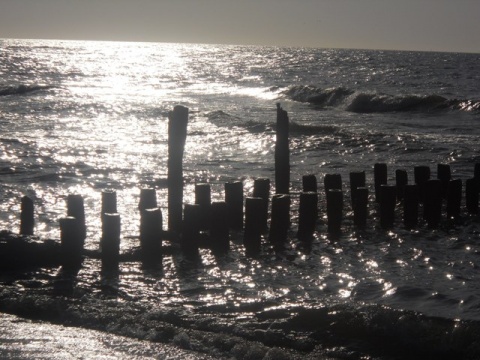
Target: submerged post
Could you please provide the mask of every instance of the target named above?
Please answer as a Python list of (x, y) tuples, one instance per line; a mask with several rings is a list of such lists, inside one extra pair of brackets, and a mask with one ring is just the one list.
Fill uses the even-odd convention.
[(21, 200), (21, 212), (20, 235), (34, 235), (34, 205), (32, 200), (28, 196), (24, 196)]
[(290, 176), (289, 151), (289, 120), (287, 112), (281, 108), (280, 104), (277, 102), (277, 115), (276, 132), (275, 155), (275, 182), (276, 194), (289, 194)]
[(187, 133), (188, 115), (188, 108), (178, 105), (168, 114), (168, 173), (167, 177), (168, 191), (168, 226), (171, 231), (181, 231), (182, 221), (183, 191), (183, 156)]

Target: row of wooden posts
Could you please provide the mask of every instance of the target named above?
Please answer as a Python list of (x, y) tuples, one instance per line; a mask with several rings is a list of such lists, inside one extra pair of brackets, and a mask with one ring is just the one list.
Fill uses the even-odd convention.
[[(168, 231), (179, 234), (182, 249), (186, 256), (198, 256), (199, 235), (207, 230), (210, 247), (215, 251), (224, 252), (229, 250), (229, 229), (244, 230), (244, 243), (247, 253), (256, 253), (260, 250), (262, 237), (266, 234), (270, 204), (270, 180), (261, 178), (254, 181), (253, 197), (244, 198), (242, 182), (232, 182), (225, 184), (225, 201), (211, 203), (210, 184), (196, 184), (195, 189), (195, 204), (183, 204), (183, 155), (187, 132), (188, 109), (177, 105), (168, 117)], [(414, 184), (409, 184), (406, 170), (395, 170), (395, 185), (387, 185), (387, 164), (379, 163), (374, 166), (375, 201), (379, 203), (379, 215), (380, 225), (387, 228), (393, 226), (395, 218), (395, 208), (399, 200), (403, 204), (404, 212), (403, 220), (407, 227), (417, 226), (419, 215), (419, 204), (423, 204), (423, 217), (430, 227), (438, 226), (442, 216), (442, 200), (447, 199), (447, 217), (459, 217), (462, 195), (462, 180), (451, 180), (450, 166), (439, 164), (437, 170), (437, 179), (430, 179), (430, 167), (420, 166), (414, 168)], [(275, 149), (275, 194), (271, 199), (271, 213), (269, 241), (276, 246), (280, 246), (286, 241), (291, 222), (290, 207), (289, 121), (287, 112), (277, 105), (277, 133)], [(157, 205), (155, 189), (141, 189), (139, 208), (141, 214), (140, 229), (140, 246), (145, 257), (153, 261), (161, 259), (162, 214)], [(69, 195), (67, 201), (67, 217), (60, 220), (61, 240), (66, 264), (80, 262), (86, 232), (83, 199), (77, 195)], [(106, 191), (102, 193), (102, 235), (101, 240), (102, 258), (105, 265), (118, 266), (120, 235), (120, 216), (116, 210), (116, 192)], [(297, 237), (306, 241), (314, 235), (319, 214), (317, 180), (316, 175), (307, 175), (303, 177), (303, 192), (299, 193), (298, 226)], [(338, 233), (341, 229), (344, 207), (341, 175), (329, 174), (324, 177), (328, 233)], [(354, 224), (359, 228), (367, 226), (369, 190), (366, 186), (366, 177), (363, 171), (350, 173), (350, 187)], [(480, 176), (480, 164), (476, 164), (473, 178), (466, 181), (466, 206), (469, 213), (477, 213)], [(21, 234), (33, 233), (33, 202), (25, 196), (22, 200)]]

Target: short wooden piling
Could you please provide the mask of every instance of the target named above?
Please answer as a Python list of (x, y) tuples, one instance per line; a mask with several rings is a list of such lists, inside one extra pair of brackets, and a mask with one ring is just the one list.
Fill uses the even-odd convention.
[(426, 184), (430, 179), (430, 168), (427, 166), (415, 166), (414, 169), (414, 181), (418, 188), (419, 199), (420, 203), (423, 203), (425, 196), (425, 190)]
[(424, 211), (423, 216), (427, 223), (430, 228), (436, 228), (439, 224), (441, 220), (442, 210), (442, 186), (441, 181), (437, 179), (438, 180), (428, 180), (425, 184), (425, 188)]
[(479, 197), (478, 182), (475, 178), (471, 178), (466, 180), (466, 207), (469, 214), (478, 214), (479, 210)]
[(84, 242), (84, 238), (79, 230), (79, 225), (81, 225), (75, 217), (67, 216), (67, 217), (60, 219), (60, 232), (62, 259), (61, 263), (64, 268), (69, 269), (74, 269), (81, 266), (83, 256), (82, 255)]
[(327, 192), (332, 189), (342, 190), (342, 179), (340, 174), (326, 174), (324, 178), (324, 185), (325, 193), (329, 193)]
[(228, 222), (228, 217), (227, 204), (224, 202), (214, 202), (211, 204), (211, 208), (210, 227), (209, 232), (211, 244), (211, 248), (214, 253), (226, 253), (229, 251), (230, 243), (230, 238)]
[(366, 227), (368, 212), (368, 197), (369, 193), (368, 188), (364, 187), (359, 187), (356, 191), (356, 195), (355, 204), (353, 209), (354, 213), (354, 225), (359, 228), (364, 228)]
[(290, 224), (290, 196), (285, 194), (277, 194), (272, 197), (271, 222), (269, 236), (269, 242), (273, 244), (276, 249), (282, 248), (285, 243), (287, 239), (288, 231)]
[(225, 183), (225, 201), (227, 205), (227, 211), (229, 216), (228, 221), (230, 228), (235, 230), (239, 230), (243, 229), (243, 182), (239, 181)]
[(297, 235), (300, 240), (311, 240), (315, 231), (316, 224), (318, 217), (318, 193), (314, 192), (303, 192), (300, 194), (299, 215), (298, 230)]
[(404, 190), (403, 213), (403, 218), (404, 226), (408, 228), (415, 228), (418, 224), (418, 216), (419, 200), (418, 185), (412, 185), (405, 185)]
[(360, 187), (365, 187), (366, 185), (366, 180), (365, 173), (366, 172), (363, 171), (359, 172), (350, 172), (349, 177), (350, 175), (350, 185), (351, 195), (352, 207), (354, 206), (356, 195), (356, 189)]
[(178, 105), (168, 114), (168, 173), (167, 177), (168, 189), (168, 226), (170, 230), (177, 232), (181, 232), (183, 203), (183, 187), (184, 183), (183, 176), (183, 156), (187, 133), (188, 115), (188, 108)]
[(396, 173), (396, 178), (397, 196), (397, 200), (402, 201), (404, 198), (405, 187), (408, 183), (408, 175), (406, 170), (401, 169), (397, 169), (395, 175)]
[(343, 216), (343, 194), (342, 190), (338, 189), (329, 189), (326, 195), (327, 205), (327, 210), (328, 232), (331, 234), (336, 234), (340, 233), (341, 229), (341, 224)]
[(162, 261), (161, 255), (162, 235), (162, 214), (160, 208), (149, 208), (142, 211), (140, 230), (140, 243), (143, 259), (149, 263), (154, 262), (158, 263)]
[(86, 226), (85, 217), (84, 200), (81, 195), (73, 194), (67, 195), (67, 217), (74, 217), (77, 222), (77, 229), (79, 236), (82, 240), (82, 247), (86, 238)]
[(397, 191), (396, 187), (391, 185), (382, 185), (380, 189), (380, 226), (385, 229), (393, 227), (395, 218), (395, 207), (396, 203)]
[(206, 183), (196, 183), (195, 186), (195, 204), (199, 205), (201, 209), (200, 218), (200, 230), (208, 230), (210, 225), (211, 199), (211, 188), (210, 184)]
[(138, 207), (141, 212), (147, 209), (157, 208), (157, 205), (156, 190), (152, 188), (142, 188), (140, 191), (140, 198)]
[(302, 186), (303, 192), (317, 192), (318, 190), (317, 183), (317, 179), (315, 175), (311, 174), (310, 175), (306, 175), (302, 176)]
[(446, 204), (447, 212), (447, 216), (450, 220), (452, 218), (454, 219), (458, 219), (460, 215), (461, 210), (462, 188), (462, 179), (456, 179), (448, 181), (447, 194), (447, 206)]
[(263, 232), (265, 232), (268, 228), (267, 222), (268, 218), (269, 197), (270, 195), (270, 180), (267, 178), (259, 178), (254, 180), (254, 184), (253, 195), (254, 198), (262, 198), (263, 202), (263, 210), (261, 214), (258, 214), (261, 216), (260, 220), (262, 225)]
[(180, 243), (181, 248), (182, 252), (186, 258), (193, 259), (197, 258), (199, 255), (199, 244), (200, 222), (200, 218), (201, 210), (200, 205), (196, 204), (185, 204), (184, 208), (183, 221), (182, 231)]
[(21, 200), (21, 210), (20, 233), (22, 235), (34, 235), (34, 204), (32, 199), (27, 196), (23, 196)]
[(244, 245), (246, 249), (246, 253), (250, 255), (254, 255), (259, 253), (261, 248), (261, 237), (264, 230), (263, 218), (265, 209), (264, 203), (264, 199), (259, 197), (247, 197), (245, 204), (245, 222), (244, 241)]
[(445, 200), (447, 198), (449, 183), (451, 179), (451, 170), (450, 165), (446, 164), (437, 164), (437, 179), (441, 181), (442, 187), (442, 196)]
[(276, 194), (289, 194), (290, 180), (289, 148), (289, 120), (287, 112), (281, 108), (280, 104), (277, 104), (276, 140), (275, 147), (275, 190)]
[(378, 204), (380, 201), (380, 189), (382, 185), (386, 185), (387, 183), (388, 175), (387, 168), (387, 164), (383, 163), (375, 163), (374, 166), (374, 180), (375, 196), (375, 200)]
[(103, 269), (118, 269), (119, 263), (120, 238), (121, 230), (121, 224), (120, 215), (117, 213), (103, 213), (102, 230), (102, 236), (100, 242), (102, 265)]
[(106, 191), (102, 191), (102, 197), (101, 214), (103, 217), (103, 214), (108, 213), (113, 214), (117, 213), (117, 196), (116, 191), (110, 190), (104, 190)]

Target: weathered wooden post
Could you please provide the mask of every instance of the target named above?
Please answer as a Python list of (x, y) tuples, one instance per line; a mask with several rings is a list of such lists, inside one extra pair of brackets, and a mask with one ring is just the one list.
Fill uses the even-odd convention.
[(450, 165), (446, 164), (437, 164), (437, 179), (441, 181), (442, 187), (442, 196), (444, 199), (447, 198), (448, 189), (449, 187), (449, 183), (451, 179), (451, 170)]
[(210, 224), (211, 208), (211, 189), (210, 184), (206, 183), (196, 183), (195, 186), (195, 204), (199, 204), (201, 211), (200, 216), (200, 229), (205, 230), (209, 229)]
[(406, 170), (401, 169), (397, 169), (396, 172), (396, 179), (397, 195), (397, 199), (400, 201), (404, 199), (405, 186), (408, 185), (408, 175)]
[(438, 226), (440, 222), (442, 213), (442, 185), (440, 180), (428, 180), (425, 184), (424, 214), (423, 215), (429, 227), (434, 228)]
[(478, 214), (479, 206), (479, 198), (478, 183), (476, 179), (475, 178), (471, 178), (466, 180), (466, 206), (468, 213), (473, 214)]
[(364, 187), (358, 187), (356, 193), (355, 204), (353, 208), (354, 214), (354, 225), (359, 228), (363, 228), (366, 226), (368, 211), (368, 197), (369, 193), (368, 188)]
[(285, 194), (275, 194), (272, 198), (271, 224), (270, 228), (269, 237), (269, 242), (273, 244), (276, 249), (281, 249), (286, 241), (290, 224), (290, 196)]
[(342, 179), (340, 174), (326, 174), (324, 178), (324, 184), (325, 194), (327, 194), (329, 190), (333, 189), (342, 190)]
[(396, 187), (391, 185), (382, 185), (380, 189), (380, 224), (382, 228), (389, 228), (393, 227), (394, 223), (395, 215), (395, 207), (396, 203), (397, 191)]
[(299, 215), (299, 219), (298, 230), (297, 235), (300, 240), (311, 240), (315, 231), (316, 224), (318, 216), (318, 193), (314, 192), (303, 192), (300, 194)]
[(267, 222), (268, 218), (269, 194), (270, 196), (270, 180), (267, 178), (260, 178), (254, 180), (254, 184), (253, 195), (254, 198), (262, 198), (263, 202), (263, 211), (260, 215), (260, 219), (262, 226), (262, 231), (265, 232), (268, 228)]
[(418, 216), (419, 200), (418, 185), (405, 185), (404, 190), (404, 200), (403, 204), (404, 216), (403, 218), (405, 227), (410, 228), (415, 228), (418, 224)]
[(231, 182), (225, 183), (225, 201), (227, 205), (227, 209), (229, 216), (228, 222), (231, 229), (239, 230), (243, 229), (243, 183), (240, 181)]
[(462, 190), (462, 179), (457, 179), (455, 180), (450, 180), (448, 184), (447, 191), (447, 217), (449, 218), (458, 219), (460, 215), (461, 208)]
[(263, 219), (265, 208), (264, 203), (265, 203), (263, 198), (255, 197), (247, 197), (245, 204), (245, 220), (244, 243), (245, 248), (248, 255), (254, 255), (259, 253), (261, 248), (261, 237), (264, 230), (264, 226)]
[(185, 204), (184, 209), (183, 220), (183, 224), (180, 244), (182, 252), (186, 258), (193, 259), (197, 258), (199, 255), (199, 243), (200, 221), (201, 210), (200, 205), (196, 204)]
[(34, 204), (32, 199), (27, 196), (23, 196), (21, 200), (21, 210), (20, 233), (22, 235), (34, 235)]
[(147, 264), (162, 262), (161, 252), (162, 238), (162, 214), (160, 208), (149, 208), (144, 210), (143, 210), (141, 218), (140, 233), (140, 242), (143, 259)]
[(302, 186), (303, 192), (317, 192), (318, 190), (317, 183), (317, 179), (315, 175), (311, 174), (310, 175), (306, 175), (302, 176)]
[(140, 191), (140, 198), (138, 207), (141, 213), (145, 210), (148, 209), (157, 208), (156, 190), (152, 188), (142, 188)]
[(280, 104), (278, 102), (277, 105), (276, 139), (275, 148), (275, 184), (276, 194), (289, 194), (290, 180), (289, 146), (289, 120), (287, 112), (281, 108)]
[(365, 171), (360, 171), (362, 172), (350, 172), (349, 177), (350, 175), (350, 183), (351, 195), (352, 207), (354, 206), (356, 195), (356, 189), (360, 187), (365, 187), (366, 185)]
[(77, 222), (77, 230), (81, 239), (83, 247), (86, 237), (86, 226), (85, 219), (84, 200), (81, 195), (73, 194), (67, 195), (67, 217), (74, 217)]
[(228, 221), (228, 217), (227, 204), (224, 202), (213, 202), (211, 205), (210, 230), (209, 230), (212, 249), (214, 253), (226, 253), (229, 251), (230, 243), (230, 238)]
[(77, 219), (71, 216), (67, 216), (67, 217), (60, 219), (61, 245), (62, 259), (61, 264), (66, 269), (72, 270), (80, 267), (82, 262), (82, 256), (84, 240), (80, 231), (80, 225)]
[(187, 133), (188, 115), (188, 108), (178, 105), (168, 114), (168, 173), (167, 177), (168, 189), (168, 226), (170, 230), (177, 232), (181, 232), (182, 220), (183, 196), (183, 156)]
[(331, 234), (336, 234), (340, 233), (341, 229), (341, 225), (343, 214), (343, 193), (341, 189), (329, 189), (326, 194), (327, 206), (327, 210), (328, 232)]
[(121, 226), (120, 215), (117, 213), (102, 213), (102, 235), (100, 243), (102, 264), (102, 267), (106, 269), (118, 269), (119, 263), (120, 236), (121, 232)]
[(102, 200), (101, 211), (102, 221), (103, 219), (103, 214), (108, 213), (113, 214), (117, 213), (117, 195), (115, 191), (111, 190), (104, 190), (106, 191), (102, 191)]
[(375, 163), (374, 166), (374, 180), (375, 196), (375, 200), (378, 204), (380, 201), (380, 189), (382, 185), (386, 185), (387, 183), (388, 175), (387, 168), (387, 164), (383, 163)]
[(425, 190), (426, 184), (430, 179), (430, 168), (427, 166), (415, 166), (414, 169), (414, 181), (418, 188), (419, 199), (420, 203), (423, 203), (425, 196)]

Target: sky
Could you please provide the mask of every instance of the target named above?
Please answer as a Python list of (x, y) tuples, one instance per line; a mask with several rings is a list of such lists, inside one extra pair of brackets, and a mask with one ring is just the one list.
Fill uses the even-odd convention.
[(0, 38), (67, 39), (82, 40), (146, 41), (227, 44), (241, 44), (330, 48), (346, 48), (473, 52), (480, 53), (480, 0), (236, 0), (12, 0), (0, 0)]

